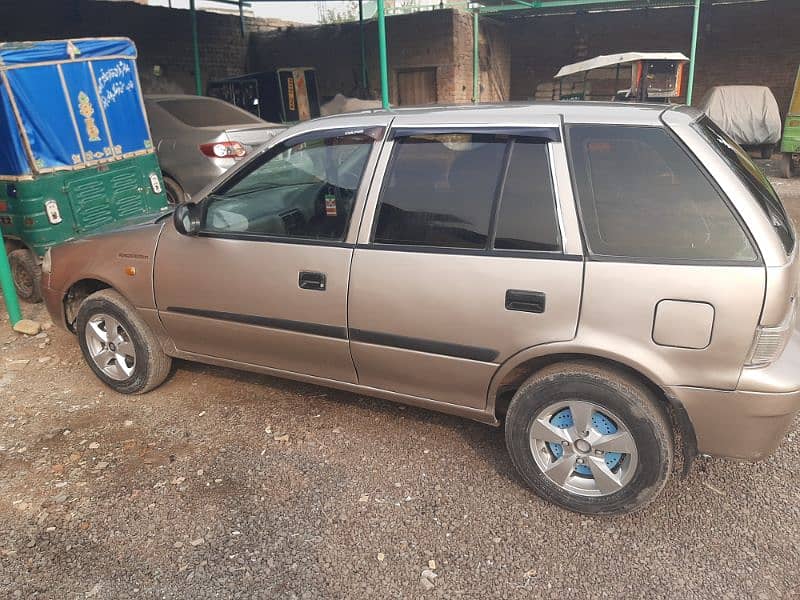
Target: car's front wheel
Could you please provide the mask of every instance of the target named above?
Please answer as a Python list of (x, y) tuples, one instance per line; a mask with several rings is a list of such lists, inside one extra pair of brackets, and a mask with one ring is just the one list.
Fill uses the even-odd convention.
[(570, 510), (588, 514), (624, 514), (642, 507), (654, 499), (664, 486), (671, 469), (673, 455), (672, 432), (667, 413), (647, 388), (628, 376), (587, 363), (578, 362), (550, 366), (536, 373), (522, 385), (513, 398), (506, 417), (506, 441), (513, 463), (525, 481), (542, 497)]
[(104, 383), (120, 393), (131, 394), (145, 393), (161, 384), (168, 376), (171, 366), (171, 358), (164, 353), (157, 338), (131, 305), (117, 291), (105, 289), (91, 295), (83, 301), (78, 312), (76, 326), (80, 347), (89, 366)]

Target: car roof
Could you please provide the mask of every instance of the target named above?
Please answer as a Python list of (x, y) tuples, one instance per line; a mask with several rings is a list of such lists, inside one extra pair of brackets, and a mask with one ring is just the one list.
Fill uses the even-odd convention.
[(367, 110), (328, 116), (305, 122), (292, 128), (295, 131), (374, 124), (377, 117), (394, 118), (393, 126), (408, 125), (470, 125), (490, 127), (494, 125), (551, 125), (561, 123), (573, 123), (663, 126), (661, 115), (666, 111), (675, 111), (683, 114), (688, 122), (698, 118), (700, 113), (694, 109), (677, 105), (613, 102), (571, 101), (490, 104), (471, 104)]

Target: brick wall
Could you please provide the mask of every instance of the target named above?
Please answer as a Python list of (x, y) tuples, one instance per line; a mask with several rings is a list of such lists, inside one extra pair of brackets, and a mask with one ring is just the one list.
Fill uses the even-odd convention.
[[(501, 24), (490, 18), (481, 19), (481, 98), (484, 102), (532, 97), (537, 84), (550, 80), (560, 66), (590, 56), (629, 50), (690, 50), (691, 9), (680, 8), (532, 18)], [(90, 36), (124, 35), (133, 38), (139, 49), (139, 67), (145, 92), (194, 92), (194, 73), (189, 12), (126, 2), (103, 2), (91, 0), (0, 0), (0, 41)], [(291, 27), (286, 22), (247, 18), (247, 36), (241, 37), (238, 17), (200, 11), (198, 15), (202, 80), (285, 66), (317, 67), (321, 94), (326, 97), (339, 92), (356, 96), (361, 81), (359, 23), (313, 27)], [(703, 11), (695, 94), (699, 98), (712, 85), (745, 83), (770, 86), (785, 112), (800, 59), (800, 0), (769, 0), (760, 3), (708, 6)], [(392, 101), (397, 101), (396, 69), (435, 67), (438, 103), (468, 102), (472, 95), (472, 26), (470, 14), (447, 10), (388, 17), (387, 28)], [(377, 26), (374, 20), (365, 25), (370, 96), (379, 97)], [(161, 66), (161, 76), (155, 76), (153, 66)]]
[[(472, 24), (470, 15), (450, 10), (428, 12), (387, 17), (388, 58), (390, 73), (390, 100), (397, 103), (397, 70), (432, 67), (436, 69), (436, 98), (439, 103), (469, 102), (472, 95)], [(289, 29), (253, 35), (251, 39), (249, 68), (255, 71), (290, 66), (308, 66), (316, 68), (321, 95), (325, 97), (340, 92), (351, 96), (358, 95), (361, 85), (359, 23), (340, 24)], [(488, 98), (499, 99), (499, 90), (507, 97), (510, 87), (510, 64), (507, 58), (508, 46), (498, 27), (489, 25), (482, 32), (482, 56), (492, 53), (502, 60), (494, 63), (484, 60), (482, 77)], [(370, 97), (379, 98), (380, 88), (376, 22), (365, 22), (366, 54)]]
[[(138, 66), (144, 92), (180, 92), (193, 93), (195, 89), (190, 14), (188, 10), (171, 10), (167, 8), (145, 6), (131, 2), (105, 2), (89, 0), (0, 0), (0, 41), (56, 39), (71, 37), (126, 36), (134, 40), (139, 52)], [(199, 11), (197, 15), (203, 85), (209, 79), (241, 74), (245, 68), (249, 34), (244, 39), (241, 35), (239, 17)], [(269, 30), (288, 24), (280, 21), (248, 18), (246, 26), (248, 32)], [(156, 64), (161, 67), (161, 76), (155, 76), (153, 68)]]
[[(532, 97), (537, 84), (550, 80), (560, 66), (588, 57), (623, 51), (682, 51), (688, 55), (690, 48), (692, 9), (676, 8), (525, 19), (506, 25), (511, 51), (511, 99), (526, 99)], [(742, 84), (765, 85), (771, 88), (783, 112), (787, 109), (795, 76), (800, 62), (800, 12), (797, 0), (770, 0), (762, 3), (708, 6), (703, 9), (696, 70), (695, 98), (700, 99), (708, 88), (715, 85)]]

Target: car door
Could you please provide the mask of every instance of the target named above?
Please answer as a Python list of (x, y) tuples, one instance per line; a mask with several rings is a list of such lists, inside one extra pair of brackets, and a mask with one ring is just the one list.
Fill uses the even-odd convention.
[(203, 216), (199, 236), (181, 236), (170, 222), (159, 241), (154, 274), (156, 300), (162, 322), (180, 351), (201, 360), (203, 356), (306, 374), (337, 381), (356, 382), (356, 376), (348, 346), (346, 302), (353, 244), (385, 128), (383, 119), (373, 119), (362, 127), (308, 132), (271, 148), (229, 177), (202, 201)]
[(381, 189), (373, 185), (351, 270), (349, 317), (352, 354), (362, 385), (475, 409), (485, 408), (489, 382), (501, 363), (525, 347), (571, 339), (575, 335), (581, 295), (583, 259), (568, 177), (558, 118), (542, 118), (541, 124), (497, 127), (464, 125), (441, 128), (418, 123), (401, 115), (395, 120), (377, 172), (384, 177)]

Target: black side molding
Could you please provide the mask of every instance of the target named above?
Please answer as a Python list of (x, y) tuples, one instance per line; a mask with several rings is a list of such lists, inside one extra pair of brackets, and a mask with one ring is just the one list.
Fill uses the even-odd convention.
[(226, 312), (206, 310), (183, 307), (168, 307), (167, 312), (201, 317), (263, 327), (303, 333), (344, 340), (347, 340), (347, 329), (344, 327), (306, 322), (249, 315)]
[[(349, 329), (349, 339), (353, 341), (398, 348), (482, 362), (493, 362), (499, 354), (497, 350), (417, 338), (412, 338), (393, 334), (353, 329)], [(241, 314), (184, 307), (168, 307), (165, 312), (199, 317), (309, 334), (343, 340), (348, 340), (348, 329), (344, 327)]]
[(351, 341), (404, 349), (483, 362), (493, 362), (498, 355), (498, 351), (488, 348), (476, 347), (437, 341), (403, 336), (394, 334), (368, 331), (356, 329), (350, 329), (350, 337)]

